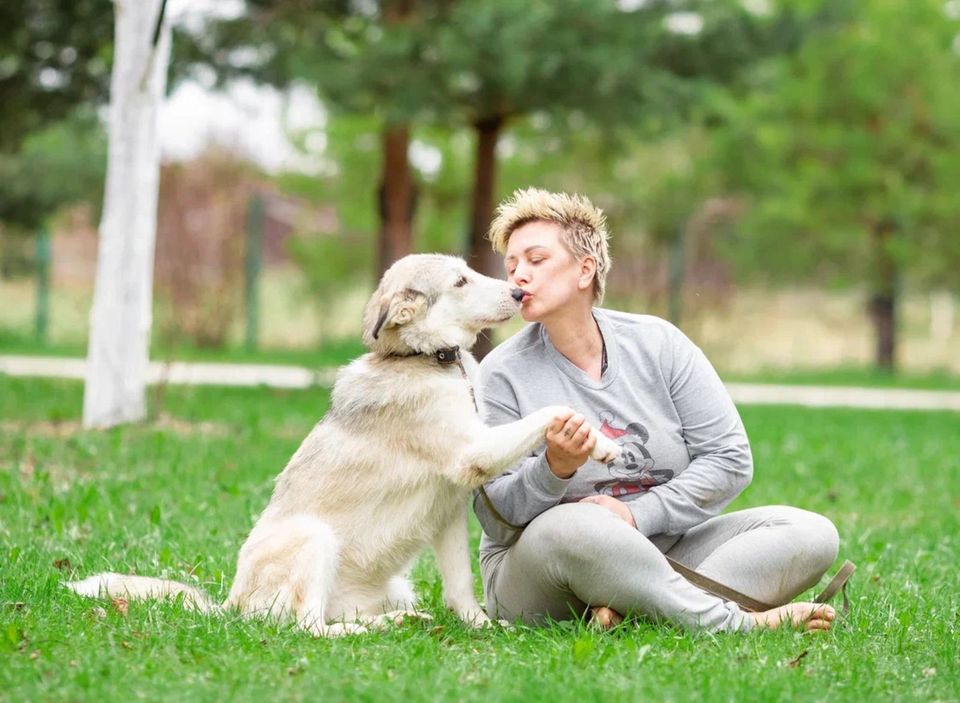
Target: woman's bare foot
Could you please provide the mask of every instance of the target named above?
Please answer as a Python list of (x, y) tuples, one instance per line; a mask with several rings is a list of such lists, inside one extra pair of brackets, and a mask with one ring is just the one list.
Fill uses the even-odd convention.
[(834, 608), (825, 604), (801, 602), (799, 603), (792, 603), (766, 611), (747, 614), (754, 618), (754, 626), (770, 629), (775, 629), (785, 625), (802, 628), (808, 631), (829, 630), (836, 615)]
[(591, 622), (603, 630), (610, 630), (623, 621), (623, 616), (616, 611), (606, 606), (599, 606), (591, 608)]

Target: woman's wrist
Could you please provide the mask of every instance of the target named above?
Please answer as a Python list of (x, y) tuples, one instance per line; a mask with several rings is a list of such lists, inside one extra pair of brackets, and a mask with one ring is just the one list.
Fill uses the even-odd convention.
[(547, 464), (553, 474), (559, 478), (568, 479), (572, 477), (579, 469), (583, 462), (577, 463), (577, 461), (564, 461), (552, 455), (548, 446), (545, 456)]

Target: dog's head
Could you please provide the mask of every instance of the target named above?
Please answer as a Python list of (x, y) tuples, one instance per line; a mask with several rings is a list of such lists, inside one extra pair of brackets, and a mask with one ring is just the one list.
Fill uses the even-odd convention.
[(438, 349), (455, 346), (468, 349), (474, 345), (478, 333), (483, 329), (506, 321), (519, 310), (521, 293), (505, 281), (484, 276), (471, 269), (458, 257), (439, 255), (410, 255), (399, 260), (387, 270), (366, 307), (363, 328), (364, 343), (373, 351), (384, 354), (432, 353)]

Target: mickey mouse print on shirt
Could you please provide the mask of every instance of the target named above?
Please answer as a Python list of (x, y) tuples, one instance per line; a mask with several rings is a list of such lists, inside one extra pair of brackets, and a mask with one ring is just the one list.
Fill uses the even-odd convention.
[(622, 454), (618, 459), (606, 465), (612, 478), (594, 483), (594, 490), (599, 494), (620, 497), (645, 492), (654, 486), (665, 483), (673, 478), (674, 474), (673, 470), (655, 469), (655, 461), (646, 447), (649, 437), (649, 431), (639, 422), (631, 422), (622, 427), (615, 426), (613, 415), (608, 412), (602, 412), (599, 416), (601, 421), (600, 430), (605, 436), (617, 442), (622, 448)]

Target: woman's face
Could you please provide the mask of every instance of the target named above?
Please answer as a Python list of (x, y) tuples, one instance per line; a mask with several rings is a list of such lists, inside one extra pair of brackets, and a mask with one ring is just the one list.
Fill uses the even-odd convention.
[(561, 228), (558, 224), (542, 221), (534, 221), (521, 226), (513, 231), (508, 242), (505, 260), (508, 281), (525, 292), (520, 313), (527, 322), (542, 321), (568, 304), (571, 300), (578, 299), (581, 288), (577, 285), (582, 275), (581, 266), (561, 240)]

